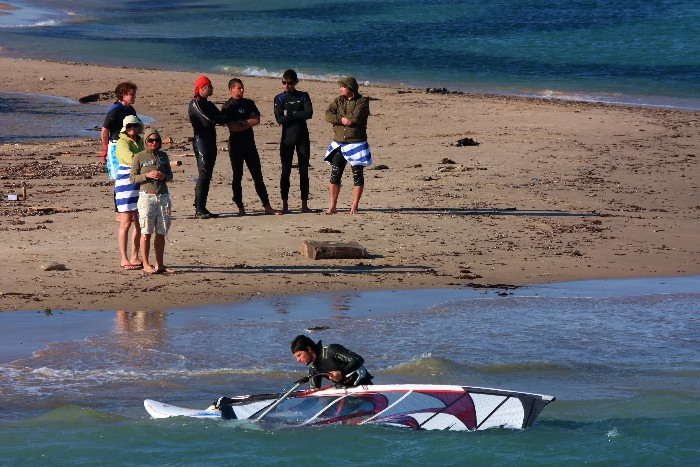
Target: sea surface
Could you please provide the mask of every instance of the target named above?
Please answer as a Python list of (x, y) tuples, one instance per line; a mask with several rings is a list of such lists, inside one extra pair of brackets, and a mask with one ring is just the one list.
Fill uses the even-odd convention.
[(693, 109), (700, 110), (700, 2), (693, 0), (359, 0), (348, 2), (336, 0), (240, 0), (223, 2), (208, 0), (127, 0), (108, 4), (101, 0), (5, 1), (20, 8), (0, 16), (0, 53), (11, 56), (202, 72), (225, 72), (234, 75), (280, 76), (286, 68), (296, 68), (303, 78), (333, 80), (342, 75), (354, 74), (361, 82), (447, 88), (457, 90)]
[[(374, 465), (696, 465), (700, 455), (700, 277), (573, 282), (511, 289), (469, 289), (355, 292), (260, 298), (239, 304), (152, 312), (37, 311), (0, 313), (0, 465), (330, 465), (347, 464)], [(204, 408), (222, 395), (279, 392), (307, 371), (290, 355), (289, 342), (300, 332), (327, 343), (339, 342), (363, 355), (376, 382), (464, 384), (553, 395), (558, 399), (546, 407), (532, 427), (524, 430), (494, 429), (479, 433), (423, 432), (365, 426), (332, 426), (290, 429), (232, 421), (179, 419), (151, 420), (143, 408), (143, 399), (151, 398), (183, 406)]]

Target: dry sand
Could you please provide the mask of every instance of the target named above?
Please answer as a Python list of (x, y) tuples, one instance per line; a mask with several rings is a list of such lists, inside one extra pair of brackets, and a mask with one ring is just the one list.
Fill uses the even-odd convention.
[[(171, 157), (185, 164), (170, 185), (175, 214), (165, 261), (179, 273), (155, 276), (120, 269), (111, 184), (101, 164), (99, 137), (49, 143), (0, 145), (0, 173), (3, 191), (0, 206), (0, 252), (4, 265), (0, 288), (0, 310), (83, 309), (153, 310), (233, 301), (261, 294), (296, 294), (316, 291), (464, 287), (468, 284), (522, 284), (588, 279), (700, 274), (700, 199), (698, 195), (699, 112), (692, 112), (468, 94), (428, 94), (422, 89), (367, 86), (360, 91), (372, 98), (369, 137), (376, 169), (382, 164), (386, 170), (366, 170), (366, 187), (359, 216), (348, 215), (352, 188), (351, 175), (346, 172), (337, 215), (299, 214), (298, 176), (293, 172), (290, 206), (295, 212), (282, 216), (263, 216), (249, 175), (243, 178), (248, 217), (236, 217), (231, 197), (231, 170), (226, 151), (219, 151), (208, 208), (224, 215), (218, 220), (193, 219), (193, 190), (196, 165), (188, 138), (192, 135), (186, 111), (197, 74), (2, 58), (0, 62), (0, 89), (78, 98), (113, 89), (118, 81), (131, 80), (139, 86), (135, 107), (140, 114), (156, 117), (155, 126), (175, 143), (164, 147)], [(255, 100), (264, 116), (255, 131), (272, 206), (279, 208), (279, 127), (273, 120), (272, 99), (281, 89), (280, 79), (244, 78), (247, 97)], [(309, 125), (312, 139), (311, 208), (326, 208), (329, 170), (321, 158), (333, 134), (323, 114), (339, 88), (333, 82), (301, 82), (298, 88), (311, 93), (316, 113)], [(307, 240), (354, 240), (367, 247), (370, 257), (360, 260), (312, 260), (300, 255), (301, 242)], [(212, 101), (220, 105), (227, 97), (228, 75), (209, 75), (216, 87)], [(20, 192), (26, 181), (28, 200), (8, 202), (6, 194)], [(468, 136), (481, 145), (461, 148), (453, 144)], [(64, 271), (43, 271), (40, 266), (53, 262), (65, 265)], [(218, 131), (219, 147), (226, 147), (227, 131)]]

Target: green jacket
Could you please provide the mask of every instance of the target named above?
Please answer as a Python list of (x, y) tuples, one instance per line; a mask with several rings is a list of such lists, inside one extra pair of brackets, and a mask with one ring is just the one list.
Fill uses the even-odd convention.
[[(173, 176), (168, 156), (165, 152), (161, 151), (152, 152), (147, 149), (135, 155), (131, 167), (130, 180), (132, 184), (140, 183), (140, 191), (152, 194), (163, 194), (168, 193), (167, 181), (172, 181)], [(166, 174), (166, 180), (155, 180), (146, 178), (146, 174), (153, 170), (157, 170)]]
[[(331, 103), (326, 112), (325, 116), (326, 120), (334, 125), (334, 141), (342, 143), (351, 143), (367, 141), (367, 120), (370, 114), (369, 103), (369, 99), (357, 93), (351, 101), (343, 96), (339, 96)], [(344, 126), (341, 122), (341, 117), (345, 117), (354, 122), (349, 126)]]
[(135, 142), (124, 133), (120, 133), (117, 142), (117, 159), (120, 165), (124, 165), (131, 166), (132, 161), (135, 154), (139, 153), (145, 149), (144, 142), (144, 138), (140, 138), (139, 142)]

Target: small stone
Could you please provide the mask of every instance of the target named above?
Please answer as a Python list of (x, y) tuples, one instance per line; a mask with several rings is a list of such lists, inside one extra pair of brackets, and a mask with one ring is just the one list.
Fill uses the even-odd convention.
[(41, 269), (44, 271), (66, 271), (67, 269), (65, 265), (61, 263), (53, 262), (41, 265)]

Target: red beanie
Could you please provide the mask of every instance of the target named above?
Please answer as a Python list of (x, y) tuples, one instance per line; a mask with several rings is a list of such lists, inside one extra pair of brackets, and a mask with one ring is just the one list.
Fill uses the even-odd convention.
[(197, 80), (195, 84), (195, 98), (199, 98), (199, 90), (203, 87), (207, 85), (211, 85), (211, 81), (205, 76), (200, 76)]

